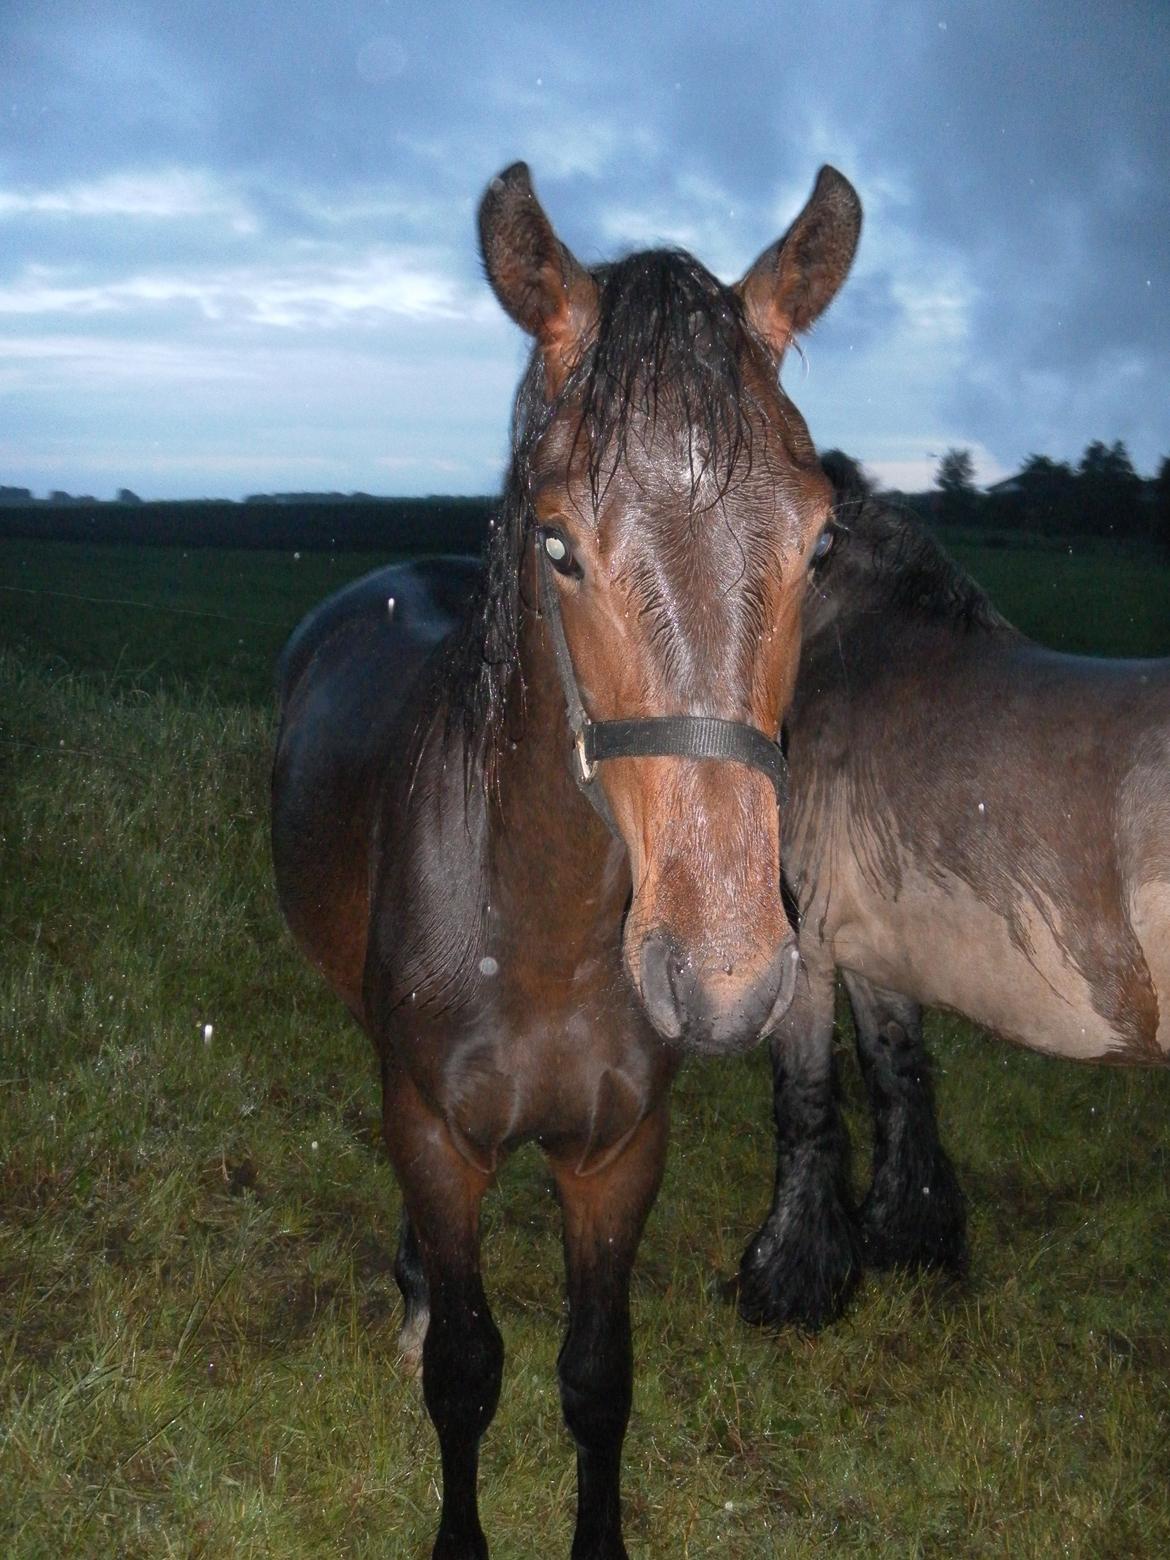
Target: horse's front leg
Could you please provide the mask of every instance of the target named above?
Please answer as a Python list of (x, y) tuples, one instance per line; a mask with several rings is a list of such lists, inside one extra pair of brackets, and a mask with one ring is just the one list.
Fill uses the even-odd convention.
[(831, 966), (820, 971), (807, 968), (798, 979), (797, 995), (771, 1041), (777, 1158), (773, 1203), (768, 1218), (746, 1248), (739, 1267), (738, 1302), (741, 1315), (751, 1323), (767, 1326), (796, 1325), (812, 1331), (839, 1317), (860, 1277), (859, 1244), (849, 1176), (849, 1143), (838, 1103), (832, 1057), (834, 1009), (834, 973)]
[(557, 1364), (564, 1417), (577, 1447), (578, 1501), (572, 1560), (625, 1560), (620, 1508), (620, 1458), (632, 1398), (632, 1354), (629, 1309), (629, 1278), (642, 1229), (660, 1184), (667, 1142), (668, 1110), (665, 1100), (639, 1126), (618, 1157), (604, 1168), (581, 1175), (570, 1163), (551, 1160), (563, 1209), (569, 1327)]
[(384, 1074), (384, 1130), (389, 1153), (403, 1192), (404, 1210), (430, 1302), (422, 1353), (424, 1399), (440, 1443), (443, 1482), (441, 1522), (433, 1552), (434, 1560), (484, 1560), (489, 1552), (477, 1512), (478, 1445), (496, 1410), (502, 1377), (503, 1346), (486, 1301), (479, 1266), (479, 1208), (490, 1178), (460, 1154), (441, 1119), (427, 1108), (408, 1079)]
[(967, 1263), (965, 1199), (949, 1159), (939, 1139), (929, 1060), (922, 1038), (920, 1008), (908, 998), (876, 986), (854, 974), (842, 972), (854, 1015), (857, 1049), (874, 1121), (873, 1176), (860, 1212), (865, 1257), (876, 1266), (931, 1267), (961, 1274)]

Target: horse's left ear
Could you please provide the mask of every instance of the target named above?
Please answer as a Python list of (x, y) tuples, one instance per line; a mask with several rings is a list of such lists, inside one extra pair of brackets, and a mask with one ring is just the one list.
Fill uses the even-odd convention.
[(856, 251), (862, 220), (861, 203), (851, 183), (828, 164), (821, 168), (811, 197), (783, 237), (762, 254), (737, 286), (752, 328), (766, 341), (778, 361), (793, 338), (808, 329), (833, 299), (845, 279)]
[(478, 220), (481, 250), (486, 274), (500, 303), (515, 322), (536, 339), (543, 351), (550, 394), (556, 393), (577, 360), (586, 335), (595, 318), (597, 296), (595, 282), (556, 235), (533, 190), (527, 165), (518, 161), (492, 180), (481, 201)]

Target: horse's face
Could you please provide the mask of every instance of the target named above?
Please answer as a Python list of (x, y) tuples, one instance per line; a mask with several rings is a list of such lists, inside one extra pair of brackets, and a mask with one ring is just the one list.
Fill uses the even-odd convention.
[[(761, 374), (744, 444), (727, 471), (692, 469), (688, 427), (660, 410), (653, 426), (634, 425), (624, 458), (593, 502), (588, 474), (563, 461), (561, 429), (536, 452), (534, 498), (539, 544), (553, 549), (565, 631), (585, 707), (595, 721), (663, 715), (718, 716), (776, 736), (794, 681), (807, 560), (830, 510), (830, 488), (815, 462), (794, 460), (790, 440), (794, 413)], [(624, 962), (660, 1032), (710, 1049), (752, 1043), (788, 1005), (797, 961), (779, 890), (779, 819), (775, 791), (767, 776), (738, 762), (671, 758), (613, 759), (598, 771), (612, 814), (628, 848), (635, 894), (624, 932)]]
[[(765, 253), (735, 290), (725, 289), (687, 256), (640, 255), (590, 276), (560, 247), (524, 178), (511, 171), (485, 197), (481, 228), (489, 274), (507, 308), (538, 338), (550, 408), (529, 456), (535, 542), (551, 560), (568, 647), (584, 705), (593, 721), (673, 715), (719, 717), (776, 736), (795, 681), (808, 563), (830, 511), (832, 495), (800, 415), (778, 386), (776, 370), (784, 345), (824, 309), (849, 267), (860, 221), (856, 199), (839, 175), (823, 174), (814, 197), (784, 240)], [(791, 999), (798, 957), (780, 894), (780, 824), (774, 788), (766, 775), (737, 761), (671, 757), (612, 759), (599, 772), (611, 813), (629, 852), (634, 894), (624, 933), (625, 965), (653, 1024), (663, 1036), (706, 1051), (750, 1046), (776, 1023)]]

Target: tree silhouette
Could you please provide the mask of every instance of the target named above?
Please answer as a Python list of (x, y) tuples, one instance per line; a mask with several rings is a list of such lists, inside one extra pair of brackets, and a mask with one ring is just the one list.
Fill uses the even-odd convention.
[(1047, 531), (1066, 531), (1072, 528), (1075, 519), (1077, 479), (1070, 463), (1056, 461), (1044, 454), (1032, 454), (1027, 458), (1016, 479), (1019, 485), (1019, 508), (1018, 523), (1025, 529)]
[(1151, 534), (1153, 539), (1164, 547), (1170, 548), (1170, 456), (1165, 456), (1161, 460), (1154, 484), (1151, 524)]
[(1079, 521), (1086, 529), (1104, 534), (1129, 536), (1140, 531), (1140, 508), (1141, 482), (1134, 469), (1124, 442), (1118, 439), (1110, 446), (1096, 439), (1086, 447), (1080, 463), (1078, 479)]
[(970, 450), (965, 448), (949, 448), (940, 459), (936, 480), (941, 493), (940, 515), (944, 522), (957, 523), (969, 520), (973, 515), (978, 501), (974, 481), (974, 462)]

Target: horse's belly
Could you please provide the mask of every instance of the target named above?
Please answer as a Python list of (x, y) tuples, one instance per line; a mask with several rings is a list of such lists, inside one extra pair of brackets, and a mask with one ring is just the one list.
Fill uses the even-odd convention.
[(964, 882), (947, 874), (941, 882), (927, 880), (906, 867), (897, 899), (880, 899), (866, 891), (858, 913), (842, 921), (832, 938), (835, 963), (925, 1005), (950, 1008), (1008, 1039), (1037, 1050), (1069, 1058), (1095, 1060), (1127, 1050), (1126, 1040), (1094, 1006), (1092, 989), (1034, 904), (1022, 900), (1016, 907), (1015, 936), (1008, 920), (981, 901)]

